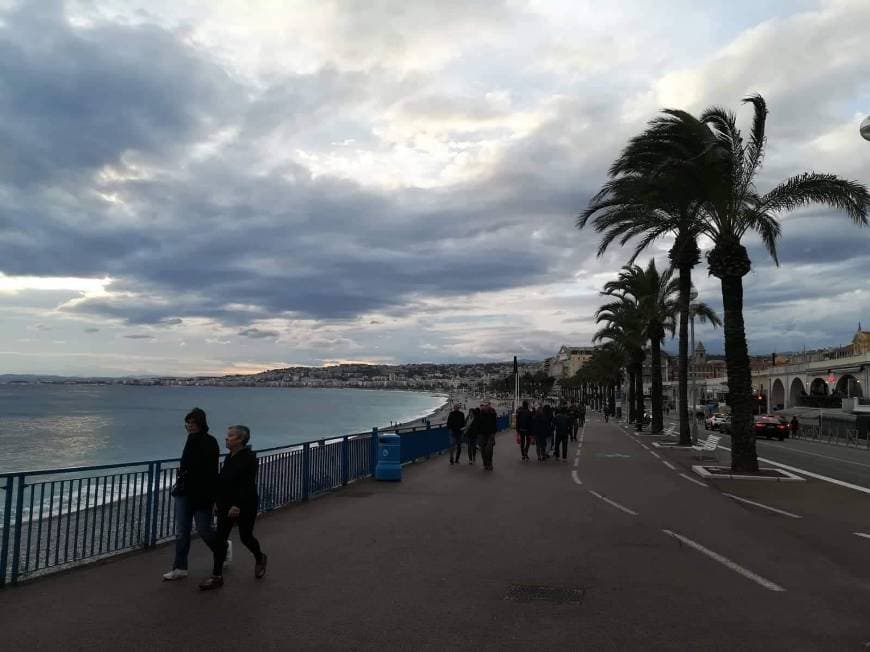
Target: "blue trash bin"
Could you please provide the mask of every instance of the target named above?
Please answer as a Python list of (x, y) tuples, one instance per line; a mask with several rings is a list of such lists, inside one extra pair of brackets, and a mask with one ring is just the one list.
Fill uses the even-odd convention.
[(378, 460), (375, 470), (375, 478), (378, 480), (397, 481), (401, 481), (401, 437), (396, 434), (382, 434), (378, 436)]

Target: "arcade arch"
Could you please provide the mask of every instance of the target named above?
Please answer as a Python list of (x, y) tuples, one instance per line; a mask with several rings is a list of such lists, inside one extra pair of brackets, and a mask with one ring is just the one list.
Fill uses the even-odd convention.
[(800, 399), (801, 395), (806, 393), (803, 382), (800, 378), (794, 378), (791, 383), (789, 393), (789, 406), (796, 406), (800, 404)]
[(810, 396), (824, 396), (828, 395), (829, 391), (828, 384), (824, 378), (819, 377), (812, 380), (810, 387)]
[(771, 389), (771, 399), (770, 401), (771, 409), (777, 409), (781, 406), (785, 407), (785, 391), (784, 386), (781, 380), (778, 378), (773, 381)]

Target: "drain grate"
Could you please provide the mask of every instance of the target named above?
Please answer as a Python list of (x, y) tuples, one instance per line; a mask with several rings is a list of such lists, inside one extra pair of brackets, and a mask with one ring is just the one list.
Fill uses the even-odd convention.
[(525, 603), (531, 603), (542, 602), (554, 604), (581, 604), (585, 594), (585, 589), (560, 587), (525, 585), (515, 584), (510, 586), (505, 597), (506, 600)]

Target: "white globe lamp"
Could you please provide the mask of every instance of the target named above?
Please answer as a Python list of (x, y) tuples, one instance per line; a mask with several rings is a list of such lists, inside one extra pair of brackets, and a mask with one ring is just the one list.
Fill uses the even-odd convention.
[(867, 116), (862, 122), (859, 129), (861, 136), (866, 140), (870, 141), (870, 116)]

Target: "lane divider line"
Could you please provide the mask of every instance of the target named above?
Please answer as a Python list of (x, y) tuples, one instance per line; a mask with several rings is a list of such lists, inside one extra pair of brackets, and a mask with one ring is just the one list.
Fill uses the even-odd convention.
[(786, 589), (752, 572), (733, 561), (679, 534), (666, 529), (661, 530), (670, 536), (675, 538), (686, 545), (722, 564), (746, 578), (756, 583), (769, 590), (783, 593)]
[(582, 485), (583, 484), (580, 478), (576, 469), (573, 469), (571, 473), (573, 481), (578, 485)]
[(859, 532), (854, 532), (855, 535), (860, 537), (870, 539), (870, 534), (863, 533)]
[(670, 469), (674, 471), (678, 470), (677, 469), (674, 465), (667, 461), (663, 460), (662, 460), (664, 465), (668, 467)]
[(650, 454), (656, 458), (661, 459), (659, 454), (655, 452), (650, 450)]
[(696, 484), (706, 488), (710, 487), (706, 484), (696, 479), (691, 477), (684, 473), (680, 473), (679, 475), (685, 479)]
[(723, 493), (723, 495), (727, 496), (737, 501), (755, 506), (780, 514), (791, 518), (800, 519), (804, 517), (786, 511), (749, 500), (730, 493)]
[[(870, 494), (870, 488), (857, 485), (826, 476), (818, 474), (768, 459), (759, 457), (758, 460), (765, 463), (774, 465), (789, 471), (831, 483), (840, 486), (867, 494)], [(732, 450), (725, 446), (719, 445), (719, 448), (730, 452)]]
[(603, 501), (624, 512), (637, 517), (638, 513), (626, 507), (625, 507), (614, 501), (594, 491), (590, 490), (588, 492)]

